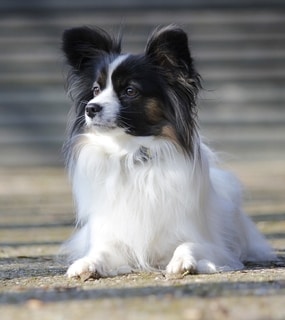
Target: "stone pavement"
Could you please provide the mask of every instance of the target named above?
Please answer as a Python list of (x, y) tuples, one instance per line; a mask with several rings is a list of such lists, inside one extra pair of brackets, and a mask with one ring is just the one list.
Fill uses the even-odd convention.
[[(113, 319), (183, 319), (188, 320), (211, 319), (285, 319), (285, 138), (284, 86), (285, 74), (285, 11), (276, 7), (210, 10), (206, 7), (198, 10), (181, 7), (174, 10), (124, 9), (113, 11), (96, 9), (97, 1), (4, 1), (0, 1), (0, 87), (0, 316), (1, 320), (20, 319)], [(201, 101), (201, 126), (206, 137), (210, 138), (218, 149), (234, 154), (229, 167), (238, 174), (246, 187), (245, 206), (260, 230), (265, 233), (281, 258), (278, 264), (248, 265), (243, 271), (211, 275), (199, 275), (168, 279), (161, 274), (139, 274), (84, 282), (67, 279), (64, 274), (67, 267), (58, 255), (60, 244), (72, 234), (74, 218), (70, 189), (63, 169), (58, 167), (61, 159), (59, 155), (68, 111), (70, 104), (64, 94), (59, 41), (64, 29), (80, 25), (96, 25), (114, 31), (124, 25), (124, 51), (139, 52), (144, 48), (147, 35), (157, 24), (165, 25), (173, 22), (181, 25), (189, 32), (193, 54), (205, 83)]]
[(66, 264), (57, 256), (61, 244), (72, 233), (74, 216), (70, 190), (64, 169), (60, 168), (13, 168), (0, 170), (0, 316), (1, 320), (20, 319), (102, 319), (188, 319), (285, 319), (285, 197), (285, 169), (284, 162), (280, 160), (269, 160), (256, 162), (231, 162), (228, 166), (239, 175), (246, 188), (246, 196), (245, 207), (261, 231), (265, 233), (281, 258), (280, 262), (261, 265), (247, 265), (245, 270), (212, 275), (194, 275), (177, 278), (167, 278), (162, 274), (135, 274), (108, 279), (103, 279), (83, 282), (78, 280), (70, 280), (65, 277)]

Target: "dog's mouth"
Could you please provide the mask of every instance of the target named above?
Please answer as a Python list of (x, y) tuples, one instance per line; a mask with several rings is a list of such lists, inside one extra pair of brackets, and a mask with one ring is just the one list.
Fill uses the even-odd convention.
[(105, 118), (100, 115), (96, 115), (96, 116), (92, 118), (85, 114), (85, 123), (87, 128), (94, 129), (97, 131), (106, 132), (110, 131), (114, 131), (117, 129), (123, 130), (126, 134), (135, 135), (137, 135), (133, 132), (135, 132), (134, 128), (129, 125), (124, 121), (117, 115), (113, 117), (107, 118), (105, 116)]
[(86, 126), (90, 128), (94, 127), (99, 129), (106, 130), (110, 130), (114, 129), (118, 127), (114, 121), (109, 121), (103, 120), (99, 118), (95, 117), (96, 118), (91, 118), (87, 116), (86, 115), (85, 120)]
[(88, 127), (94, 127), (98, 129), (106, 130), (110, 130), (118, 128), (117, 127), (117, 126), (113, 124), (108, 124), (96, 122), (94, 122), (90, 125), (89, 123), (89, 125), (87, 124)]

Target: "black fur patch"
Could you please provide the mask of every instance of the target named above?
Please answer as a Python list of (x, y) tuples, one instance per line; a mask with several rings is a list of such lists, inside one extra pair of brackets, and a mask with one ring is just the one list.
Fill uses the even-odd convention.
[[(127, 134), (138, 136), (160, 135), (177, 143), (189, 154), (193, 154), (193, 142), (196, 132), (196, 99), (200, 84), (200, 78), (194, 67), (188, 44), (188, 37), (183, 30), (175, 26), (168, 26), (154, 31), (147, 43), (145, 53), (140, 55), (130, 55), (118, 65), (111, 75), (113, 87), (121, 104), (119, 113), (117, 117), (117, 125), (125, 129)], [(116, 40), (100, 28), (92, 29), (84, 27), (67, 30), (63, 36), (63, 50), (71, 69), (68, 79), (68, 87), (75, 104), (75, 114), (71, 124), (70, 135), (72, 136), (83, 131), (85, 125), (84, 118), (85, 106), (93, 97), (92, 89), (96, 81), (104, 91), (106, 84), (108, 65), (121, 54), (121, 40)]]

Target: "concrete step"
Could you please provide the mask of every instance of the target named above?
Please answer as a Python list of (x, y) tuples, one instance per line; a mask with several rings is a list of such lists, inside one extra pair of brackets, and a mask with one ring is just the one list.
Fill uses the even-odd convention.
[[(272, 122), (278, 122), (283, 121), (285, 114), (285, 106), (283, 109), (285, 98), (285, 92), (282, 86), (260, 86), (256, 85), (251, 87), (243, 86), (236, 87), (235, 85), (229, 84), (212, 91), (208, 90), (202, 90), (198, 100), (199, 112), (202, 118), (208, 122), (216, 122), (217, 120), (225, 122), (247, 122), (256, 123), (269, 121)], [(13, 88), (6, 87), (4, 92), (0, 92), (0, 114), (1, 112), (0, 124), (5, 125), (5, 123), (10, 125), (14, 122), (16, 124), (38, 122), (47, 122), (51, 121), (60, 122), (65, 120), (72, 103), (66, 95), (63, 88), (57, 86), (49, 87), (33, 86), (29, 88), (26, 84), (25, 89), (18, 90), (16, 95)]]
[(30, 2), (18, 2), (20, 11), (11, 5), (0, 12), (0, 115), (0, 165), (16, 165), (20, 163), (27, 165), (55, 164), (61, 163), (60, 151), (64, 136), (67, 116), (71, 103), (64, 93), (63, 58), (60, 49), (61, 34), (64, 29), (80, 25), (98, 25), (116, 33), (120, 29), (124, 32), (123, 51), (142, 52), (148, 35), (157, 24), (163, 25), (175, 22), (183, 26), (189, 32), (192, 52), (199, 70), (204, 80), (204, 89), (199, 100), (200, 122), (203, 133), (212, 140), (215, 146), (222, 150), (247, 154), (249, 158), (255, 155), (265, 155), (270, 148), (270, 154), (282, 157), (282, 150), (285, 150), (282, 138), (285, 134), (285, 14), (283, 10), (272, 9), (221, 9), (217, 10), (199, 9), (148, 10), (144, 9), (96, 10), (92, 7), (79, 6), (64, 4), (58, 5), (54, 2), (44, 1), (41, 5), (47, 9), (42, 11), (35, 3), (33, 12), (23, 9)]

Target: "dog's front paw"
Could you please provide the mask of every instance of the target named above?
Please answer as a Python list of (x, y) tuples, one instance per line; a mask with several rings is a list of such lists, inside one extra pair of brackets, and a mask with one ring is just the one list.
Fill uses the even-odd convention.
[(90, 278), (97, 279), (103, 277), (113, 277), (119, 275), (130, 273), (132, 272), (132, 268), (126, 264), (118, 264), (113, 261), (111, 264), (110, 261), (105, 261), (102, 256), (91, 257), (87, 256), (82, 258), (75, 261), (68, 269), (66, 274), (70, 278), (75, 278), (73, 277), (81, 278), (81, 280), (86, 280)]
[[(216, 266), (210, 261), (201, 257), (201, 246), (189, 243), (185, 243), (177, 247), (170, 262), (169, 263), (166, 269), (167, 274), (189, 274), (206, 273), (208, 274), (217, 272)], [(194, 253), (199, 252), (199, 255)]]
[(68, 269), (67, 272), (67, 276), (70, 278), (77, 277), (81, 277), (85, 274), (95, 275), (97, 273), (96, 266), (94, 261), (88, 257), (84, 257), (75, 261)]
[(188, 253), (190, 252), (182, 252), (182, 250), (177, 250), (178, 248), (177, 248), (173, 256), (171, 260), (167, 266), (166, 271), (169, 274), (182, 274), (186, 273), (193, 274), (197, 273), (197, 269), (196, 267), (197, 265), (195, 259)]

